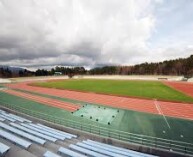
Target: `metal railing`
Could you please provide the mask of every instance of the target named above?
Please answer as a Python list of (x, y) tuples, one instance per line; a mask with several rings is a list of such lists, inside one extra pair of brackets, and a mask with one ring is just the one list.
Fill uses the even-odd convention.
[(10, 104), (2, 103), (0, 105), (1, 106), (14, 110), (18, 111), (37, 118), (58, 124), (68, 127), (81, 130), (84, 131), (102, 136), (108, 137), (120, 140), (127, 142), (138, 144), (151, 147), (172, 151), (174, 152), (186, 154), (193, 155), (193, 144), (191, 143), (184, 142), (160, 138), (144, 135), (131, 133), (112, 129), (113, 128), (106, 128), (89, 124), (85, 123), (82, 123), (71, 120), (65, 119), (63, 119), (49, 115), (39, 112), (37, 112), (24, 108)]

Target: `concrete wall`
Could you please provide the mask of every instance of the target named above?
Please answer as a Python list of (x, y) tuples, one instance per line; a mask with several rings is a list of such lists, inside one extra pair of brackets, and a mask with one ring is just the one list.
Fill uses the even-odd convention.
[(11, 80), (7, 79), (4, 79), (0, 78), (0, 83), (11, 83)]

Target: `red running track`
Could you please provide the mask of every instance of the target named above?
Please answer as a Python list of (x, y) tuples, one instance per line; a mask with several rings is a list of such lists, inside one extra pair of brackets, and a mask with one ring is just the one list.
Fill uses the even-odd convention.
[[(72, 99), (86, 102), (99, 104), (118, 108), (131, 110), (149, 113), (156, 114), (162, 114), (167, 116), (181, 118), (193, 120), (193, 104), (181, 103), (166, 102), (162, 101), (156, 102), (153, 100), (141, 99), (133, 98), (129, 98), (117, 96), (113, 96), (101, 94), (89, 93), (73, 91), (56, 89), (50, 88), (36, 87), (27, 85), (27, 83), (19, 83), (15, 84), (11, 84), (7, 85), (11, 88), (20, 89), (35, 92), (60, 97)], [(159, 108), (162, 112), (160, 113)]]
[(183, 93), (192, 97), (193, 97), (193, 84), (188, 82), (175, 82), (165, 81), (164, 84), (179, 91), (183, 92)]
[(47, 98), (43, 97), (30, 94), (27, 94), (25, 93), (12, 90), (3, 90), (3, 92), (13, 95), (17, 96), (31, 100), (32, 100), (36, 102), (41, 103), (46, 105), (55, 107), (67, 110), (68, 111), (72, 111), (70, 112), (77, 110), (79, 107), (80, 109), (80, 106), (64, 102), (56, 100), (49, 98)]

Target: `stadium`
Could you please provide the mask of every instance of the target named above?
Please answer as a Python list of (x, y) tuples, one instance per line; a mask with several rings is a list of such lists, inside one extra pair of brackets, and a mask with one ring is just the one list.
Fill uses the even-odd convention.
[(0, 157), (189, 157), (193, 156), (193, 17), (193, 0), (53, 0), (0, 0), (0, 128)]
[[(61, 76), (54, 76), (52, 77), (31, 78), (3, 80), (1, 84), (0, 97), (0, 121), (2, 149), (2, 153), (6, 156), (24, 156), (121, 156), (191, 156), (193, 152), (192, 120), (193, 116), (192, 104), (193, 100), (192, 96), (193, 86), (191, 82), (174, 81), (180, 77), (167, 77), (167, 82), (159, 79), (167, 76), (129, 76), (125, 77), (111, 76), (77, 76), (71, 79)], [(133, 86), (142, 92), (137, 91), (130, 93), (124, 93), (129, 90), (134, 90)], [(127, 90), (123, 89), (127, 85)]]

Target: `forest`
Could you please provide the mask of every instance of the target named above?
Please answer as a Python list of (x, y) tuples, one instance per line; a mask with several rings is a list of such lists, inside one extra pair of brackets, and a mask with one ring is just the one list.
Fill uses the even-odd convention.
[(76, 75), (182, 75), (188, 78), (193, 76), (193, 55), (189, 56), (191, 57), (185, 58), (181, 58), (173, 60), (168, 60), (161, 62), (154, 63), (150, 63), (144, 62), (146, 63), (139, 64), (132, 66), (112, 66), (96, 67), (89, 70), (87, 70), (83, 67), (70, 67), (56, 66), (56, 67), (49, 70), (43, 69), (39, 69), (34, 72), (24, 69), (17, 72), (15, 72), (7, 67), (7, 68), (0, 67), (0, 77), (15, 77), (36, 76), (49, 76), (54, 75), (59, 72), (63, 75), (67, 75), (71, 76)]

